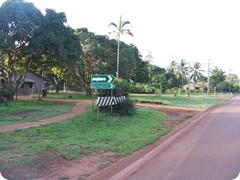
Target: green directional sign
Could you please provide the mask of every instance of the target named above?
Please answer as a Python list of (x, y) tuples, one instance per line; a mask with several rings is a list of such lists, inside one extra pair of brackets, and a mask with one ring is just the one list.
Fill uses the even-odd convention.
[(90, 85), (91, 89), (114, 89), (116, 87), (114, 83), (91, 83)]
[(114, 76), (112, 75), (92, 75), (91, 78), (91, 83), (112, 83), (114, 80)]

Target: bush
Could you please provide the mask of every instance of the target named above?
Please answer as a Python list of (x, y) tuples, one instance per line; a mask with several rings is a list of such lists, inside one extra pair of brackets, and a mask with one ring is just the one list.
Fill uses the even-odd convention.
[(14, 88), (12, 84), (11, 83), (6, 81), (2, 86), (2, 88), (0, 88), (0, 102), (5, 102), (6, 104), (8, 100), (9, 101), (13, 99), (14, 92)]
[(160, 95), (162, 95), (162, 93), (161, 89), (156, 89), (155, 92), (155, 94)]
[[(129, 116), (134, 115), (135, 111), (135, 106), (132, 100), (129, 99), (128, 96), (130, 89), (130, 83), (126, 80), (119, 78), (117, 79), (116, 79), (114, 83), (116, 86), (116, 87), (113, 91), (113, 96), (117, 97), (121, 96), (125, 96), (126, 99), (121, 103), (112, 106), (113, 107), (112, 111), (112, 115), (127, 116)], [(111, 90), (102, 90), (98, 92), (98, 96), (104, 97), (109, 96), (111, 96)], [(104, 107), (100, 107), (100, 110), (104, 112), (109, 113), (111, 112), (111, 106), (103, 106)]]
[[(135, 114), (136, 110), (133, 100), (132, 100), (128, 98), (126, 98), (123, 102), (116, 105), (112, 106), (113, 107), (112, 111), (112, 115), (127, 116), (131, 116)], [(100, 111), (102, 111), (106, 113), (110, 113), (111, 111), (111, 106), (102, 106), (101, 108), (100, 106)]]
[[(130, 90), (130, 83), (126, 80), (119, 78), (117, 78), (114, 83), (116, 86), (115, 90), (114, 88), (113, 91), (113, 96), (125, 96), (127, 97)], [(111, 90), (99, 90), (98, 92), (98, 96), (111, 96)]]
[(136, 83), (136, 85), (131, 87), (131, 92), (134, 93), (141, 93), (148, 94), (153, 93), (155, 92), (156, 88), (147, 84), (144, 84)]

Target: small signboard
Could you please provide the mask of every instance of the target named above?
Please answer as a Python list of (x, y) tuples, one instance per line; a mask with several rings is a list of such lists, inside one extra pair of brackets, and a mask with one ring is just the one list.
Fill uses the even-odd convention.
[(115, 79), (113, 75), (92, 75), (91, 78), (91, 83), (112, 83), (114, 80)]
[(115, 79), (113, 75), (92, 75), (91, 78), (91, 83), (90, 85), (91, 89), (114, 89), (116, 87), (114, 83), (113, 84), (114, 79)]
[(91, 89), (114, 89), (116, 87), (115, 84), (111, 83), (91, 83), (90, 85)]

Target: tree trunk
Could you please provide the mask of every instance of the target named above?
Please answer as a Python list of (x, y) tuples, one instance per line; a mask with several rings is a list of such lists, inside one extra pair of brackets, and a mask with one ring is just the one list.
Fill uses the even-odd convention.
[(120, 46), (120, 34), (118, 34), (117, 43), (118, 41), (117, 54), (117, 69), (116, 76), (118, 79), (119, 75), (119, 60)]

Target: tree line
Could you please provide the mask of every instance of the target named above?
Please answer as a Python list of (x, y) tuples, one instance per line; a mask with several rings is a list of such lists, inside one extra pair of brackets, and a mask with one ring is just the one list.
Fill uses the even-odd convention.
[[(113, 39), (105, 35), (98, 35), (93, 32), (89, 32), (87, 28), (81, 28), (73, 29), (67, 25), (67, 19), (65, 13), (61, 12), (59, 13), (51, 9), (46, 9), (45, 15), (31, 3), (21, 0), (7, 0), (0, 6), (0, 75), (4, 80), (12, 85), (15, 92), (20, 87), (24, 81), (27, 72), (31, 71), (45, 76), (49, 84), (53, 86), (58, 91), (61, 89), (64, 83), (68, 86), (88, 89), (92, 74), (112, 74), (128, 81), (134, 82), (135, 85), (144, 84), (147, 86), (159, 89), (163, 92), (176, 87), (180, 88), (190, 80), (193, 82), (207, 82), (206, 77), (202, 73), (201, 64), (197, 62), (193, 64), (188, 64), (184, 59), (179, 62), (172, 61), (167, 69), (151, 64), (151, 53), (143, 58), (136, 45), (123, 43), (120, 39), (120, 34), (127, 33), (125, 34), (134, 35), (127, 29), (123, 27), (131, 22), (125, 21), (120, 17), (119, 27), (114, 23), (109, 24), (117, 28), (116, 34), (117, 38)], [(220, 91), (225, 91), (231, 89), (231, 91), (237, 91), (236, 82), (238, 79), (237, 75), (226, 76), (224, 72), (216, 67), (211, 74), (210, 81), (211, 89), (217, 88)]]

